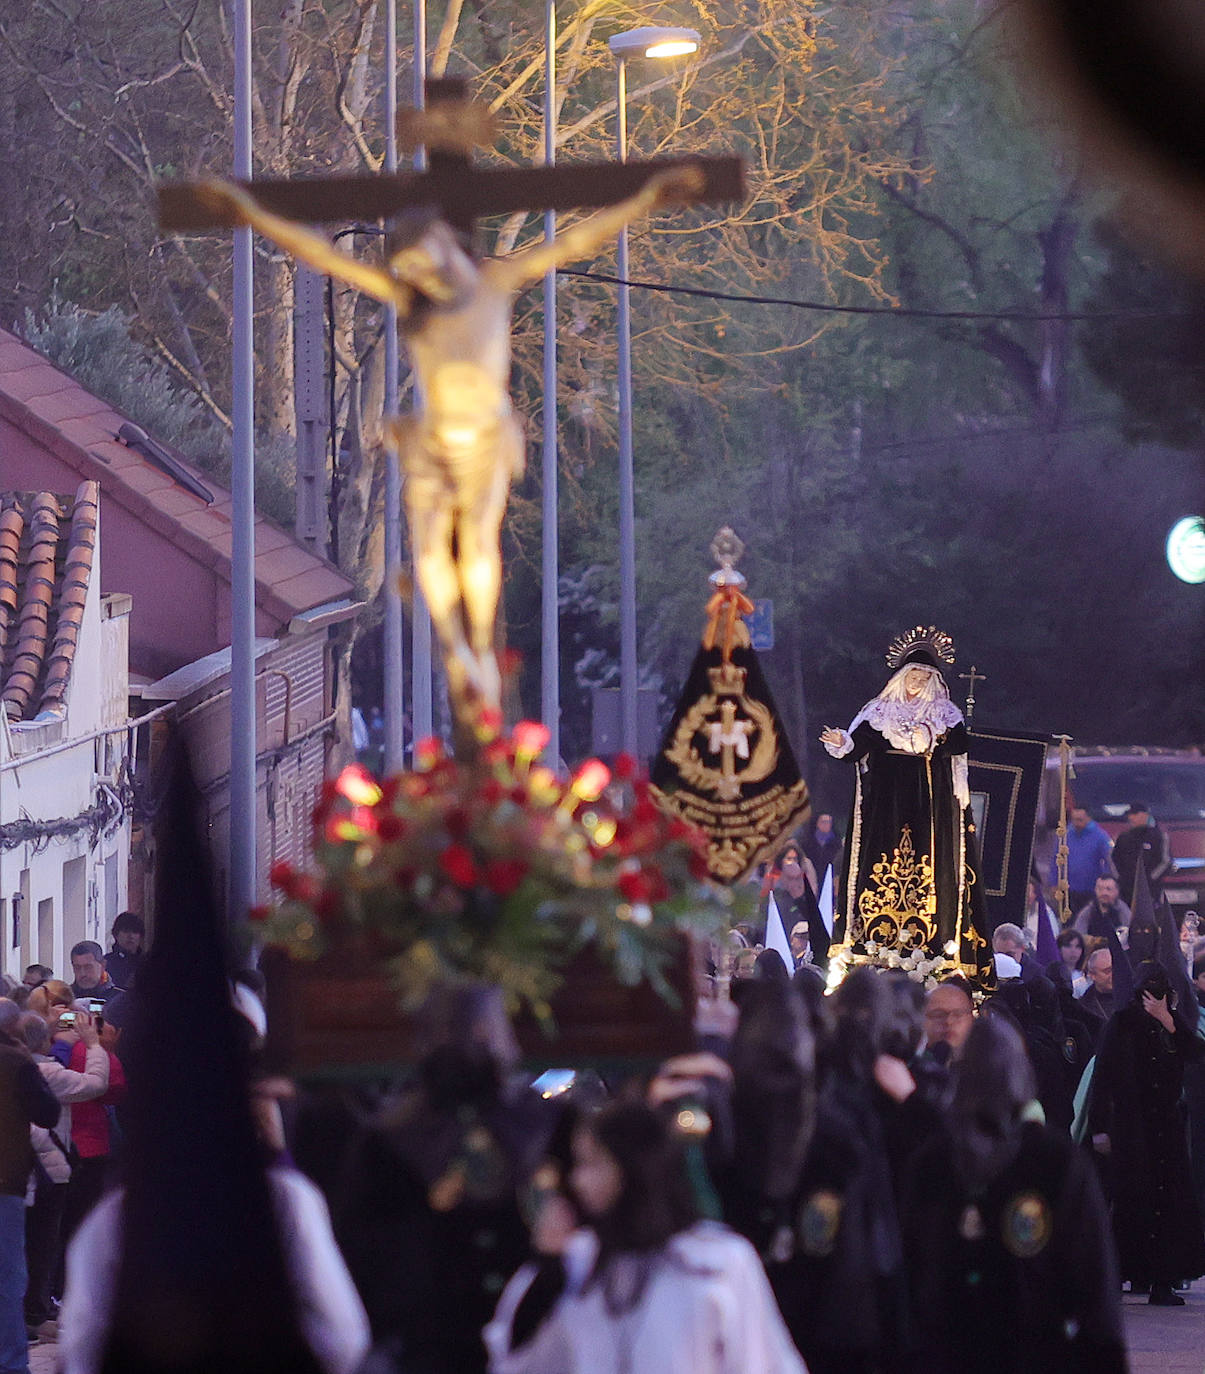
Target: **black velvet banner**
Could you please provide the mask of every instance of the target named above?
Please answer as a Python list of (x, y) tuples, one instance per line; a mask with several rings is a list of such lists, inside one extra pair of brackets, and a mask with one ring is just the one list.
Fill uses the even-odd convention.
[(809, 794), (753, 648), (738, 645), (731, 650), (731, 662), (725, 666), (719, 647), (699, 650), (662, 746), (651, 767), (650, 779), (656, 798), (667, 810), (704, 830), (709, 837), (708, 866), (714, 879), (731, 884), (747, 874), (754, 864), (771, 853), (787, 832), (806, 819), (810, 811)]
[(975, 730), (969, 734), (968, 779), (979, 846), (983, 892), (991, 930), (1005, 922), (1023, 924), (1036, 818), (1049, 736), (1016, 731), (1004, 732)]

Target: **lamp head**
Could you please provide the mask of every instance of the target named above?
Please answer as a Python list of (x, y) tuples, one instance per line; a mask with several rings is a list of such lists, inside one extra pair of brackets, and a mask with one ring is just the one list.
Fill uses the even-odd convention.
[(687, 55), (696, 52), (700, 45), (700, 34), (693, 29), (672, 27), (645, 26), (614, 35), (608, 41), (609, 48), (616, 57), (623, 59), (638, 57), (658, 59)]

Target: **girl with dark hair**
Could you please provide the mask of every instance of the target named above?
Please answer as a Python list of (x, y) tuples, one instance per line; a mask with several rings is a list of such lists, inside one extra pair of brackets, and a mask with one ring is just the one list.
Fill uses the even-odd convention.
[(1072, 927), (1061, 931), (1055, 940), (1060, 959), (1048, 967), (1047, 974), (1056, 984), (1067, 983), (1077, 995), (1086, 989), (1088, 982), (1086, 975), (1083, 971), (1086, 958), (1086, 947), (1083, 935)]
[(1150, 1286), (1151, 1304), (1180, 1307), (1185, 1301), (1173, 1292), (1173, 1283), (1205, 1274), (1205, 1237), (1193, 1187), (1185, 1119), (1181, 1107), (1185, 1065), (1205, 1059), (1205, 1045), (1175, 1013), (1176, 999), (1164, 967), (1150, 961), (1140, 966), (1133, 998), (1112, 1017), (1105, 1030), (1097, 1056), (1089, 1118), (1094, 1147), (1111, 1157), (1113, 1168), (1113, 1223), (1123, 1275), (1135, 1289)]
[(791, 1343), (756, 1254), (747, 1241), (719, 1223), (700, 1221), (686, 1170), (682, 1140), (663, 1116), (641, 1104), (618, 1103), (580, 1125), (574, 1135), (571, 1192), (589, 1227), (556, 1237), (543, 1233), (543, 1245), (560, 1248), (565, 1276), (564, 1293), (527, 1343), (517, 1346), (512, 1320), (532, 1280), (532, 1267), (526, 1265), (508, 1287), (485, 1334), (493, 1374), (806, 1374)]
[(908, 1168), (904, 1192), (903, 1231), (916, 1332), (908, 1367), (929, 1374), (1067, 1374), (1124, 1374), (1126, 1363), (1117, 1274), (1106, 1211), (1092, 1167), (1068, 1137), (1027, 1119), (1036, 1088), (1020, 1036), (1003, 1016), (987, 1016), (973, 1025), (962, 1053), (947, 1131), (922, 1147)]

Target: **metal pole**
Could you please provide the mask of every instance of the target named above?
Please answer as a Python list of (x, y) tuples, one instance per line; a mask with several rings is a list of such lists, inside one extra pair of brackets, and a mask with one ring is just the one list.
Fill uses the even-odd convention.
[[(620, 622), (621, 739), (623, 749), (634, 757), (638, 756), (638, 716), (635, 532), (635, 506), (632, 416), (631, 342), (628, 233), (626, 225), (619, 234), (617, 268), (620, 281), (618, 303), (618, 386)], [(621, 54), (617, 61), (617, 157), (622, 164), (627, 161), (626, 60)]]
[[(557, 352), (557, 281), (554, 269), (544, 276), (542, 509), (541, 718), (550, 735), (546, 755), (555, 768), (560, 760), (559, 634), (558, 465), (557, 404), (558, 393)], [(546, 165), (552, 166), (556, 159), (556, 19), (555, 0), (545, 0), (545, 80), (544, 147)], [(556, 237), (556, 212), (548, 210), (544, 216), (545, 240), (551, 243)]]
[[(432, 689), (432, 629), (429, 611), (423, 599), (416, 572), (413, 578), (412, 629), (412, 680), (413, 736), (416, 740), (433, 734)], [(426, 0), (414, 0), (414, 19), (413, 104), (418, 110), (426, 107)], [(425, 150), (420, 148), (415, 151), (414, 167), (421, 172), (426, 166)], [(414, 387), (414, 405), (418, 404), (416, 381)]]
[[(255, 604), (254, 563), (254, 384), (253, 361), (253, 266), (251, 229), (245, 226), (234, 230), (232, 321), (232, 401), (231, 706), (228, 920), (242, 923), (256, 899), (256, 842), (257, 822), (256, 763), (257, 750), (254, 669)], [(252, 169), (251, 0), (236, 0), (233, 6), (234, 42), (234, 178), (250, 180)]]
[[(399, 457), (391, 439), (386, 443), (384, 508), (384, 711), (385, 733), (384, 764), (386, 773), (398, 773), (403, 767), (404, 729), (404, 638), (402, 597), (399, 584), (402, 562), (402, 493)], [(384, 111), (385, 133), (385, 172), (397, 172), (396, 114), (397, 110), (397, 21), (396, 0), (386, 0)], [(387, 427), (397, 418), (400, 371), (397, 306), (386, 305), (384, 349), (384, 420)]]

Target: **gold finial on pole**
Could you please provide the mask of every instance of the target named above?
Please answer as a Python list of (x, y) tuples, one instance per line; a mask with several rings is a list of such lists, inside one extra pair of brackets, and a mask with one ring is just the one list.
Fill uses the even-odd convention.
[(1054, 740), (1059, 744), (1060, 770), (1060, 806), (1057, 833), (1059, 842), (1056, 857), (1057, 882), (1055, 895), (1060, 925), (1065, 927), (1071, 919), (1069, 900), (1067, 826), (1067, 808), (1068, 782), (1075, 776), (1072, 764), (1071, 735), (1054, 735)]

